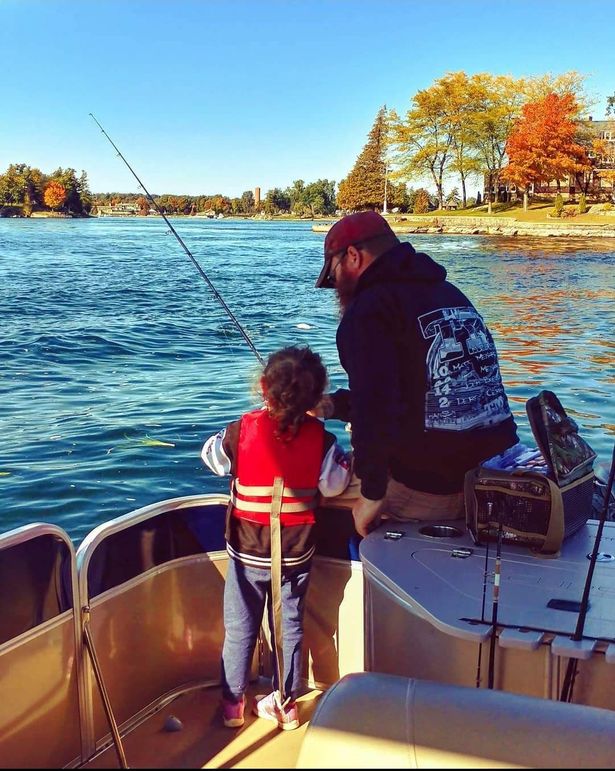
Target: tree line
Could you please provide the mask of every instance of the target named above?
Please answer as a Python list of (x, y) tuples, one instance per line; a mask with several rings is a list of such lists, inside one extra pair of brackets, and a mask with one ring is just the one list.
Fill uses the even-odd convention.
[[(585, 194), (594, 171), (602, 164), (602, 172), (615, 191), (615, 145), (599, 137), (582, 118), (589, 105), (584, 90), (585, 77), (576, 72), (520, 78), (482, 73), (470, 76), (462, 71), (446, 74), (415, 94), (404, 116), (383, 106), (377, 114), (365, 144), (348, 174), (337, 186), (335, 180), (321, 179), (308, 183), (300, 179), (285, 188), (272, 188), (257, 203), (251, 190), (236, 198), (223, 195), (153, 195), (157, 205), (165, 214), (265, 215), (288, 214), (308, 218), (367, 208), (418, 212), (483, 203), (468, 196), (468, 181), (473, 178), (484, 179), (488, 205), (499, 200), (502, 185), (513, 185), (523, 193), (525, 205), (532, 185), (556, 180), (559, 193), (561, 179), (571, 175)], [(78, 215), (90, 213), (95, 206), (134, 202), (141, 214), (149, 214), (152, 205), (144, 195), (115, 193), (91, 194), (86, 172), (60, 168), (48, 175), (25, 164), (12, 164), (0, 178), (0, 214), (18, 210), (26, 216), (37, 210), (49, 209)], [(607, 116), (611, 116), (615, 135), (615, 94), (607, 99)], [(436, 193), (410, 186), (427, 179)], [(457, 178), (460, 184), (445, 192), (445, 181)]]
[[(203, 213), (230, 215), (250, 215), (259, 214), (272, 215), (285, 213), (303, 217), (334, 214), (336, 210), (336, 199), (335, 184), (334, 180), (320, 179), (306, 184), (304, 180), (296, 180), (287, 189), (275, 188), (268, 190), (263, 198), (257, 204), (253, 191), (244, 191), (240, 197), (231, 197), (221, 194), (193, 196), (185, 195), (151, 195), (160, 210), (167, 214), (176, 214), (191, 215)], [(142, 214), (147, 214), (152, 208), (151, 202), (142, 195), (133, 194), (107, 193), (94, 196), (94, 205), (115, 205), (119, 203), (134, 203)]]
[(39, 169), (23, 163), (9, 165), (8, 169), (0, 176), (0, 214), (18, 213), (28, 217), (35, 211), (49, 210), (62, 211), (77, 215), (87, 214), (91, 209), (92, 198), (88, 182), (87, 174), (84, 170), (78, 175), (74, 168), (64, 169), (60, 167), (50, 174), (45, 174)]
[[(28, 216), (37, 211), (56, 211), (79, 216), (88, 214), (101, 206), (112, 206), (122, 203), (133, 203), (141, 215), (148, 215), (154, 207), (144, 195), (118, 192), (94, 194), (90, 191), (86, 172), (82, 171), (80, 175), (73, 169), (58, 169), (50, 174), (45, 174), (39, 169), (23, 164), (11, 164), (0, 177), (0, 216), (15, 214)], [(278, 214), (285, 213), (303, 217), (334, 214), (336, 210), (336, 186), (334, 180), (320, 179), (314, 182), (307, 183), (303, 180), (296, 180), (289, 188), (271, 188), (257, 205), (253, 191), (246, 191), (239, 197), (231, 197), (221, 194), (192, 196), (165, 194), (152, 196), (158, 208), (166, 214), (192, 215), (202, 213), (231, 215)]]

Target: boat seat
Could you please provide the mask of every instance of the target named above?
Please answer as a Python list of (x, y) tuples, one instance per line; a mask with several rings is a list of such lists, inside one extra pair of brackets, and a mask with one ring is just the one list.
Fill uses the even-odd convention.
[(600, 768), (612, 767), (615, 756), (615, 711), (499, 691), (466, 687), (379, 673), (353, 673), (342, 678), (322, 696), (304, 737), (297, 764), (297, 768), (461, 768), (465, 767)]

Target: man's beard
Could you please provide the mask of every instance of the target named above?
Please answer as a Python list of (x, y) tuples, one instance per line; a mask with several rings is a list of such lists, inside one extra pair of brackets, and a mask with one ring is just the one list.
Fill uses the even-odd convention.
[(345, 281), (340, 275), (340, 279), (336, 283), (335, 290), (339, 313), (340, 317), (343, 317), (354, 296), (354, 286), (351, 282)]

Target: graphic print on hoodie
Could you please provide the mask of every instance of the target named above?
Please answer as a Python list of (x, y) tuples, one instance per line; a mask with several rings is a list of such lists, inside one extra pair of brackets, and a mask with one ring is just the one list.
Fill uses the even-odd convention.
[(427, 389), (425, 396), (425, 428), (445, 430), (466, 430), (494, 425), (511, 417), (499, 370), (496, 349), (492, 338), (481, 317), (473, 307), (441, 308), (419, 316), (418, 321), (424, 338), (431, 341), (426, 360)]

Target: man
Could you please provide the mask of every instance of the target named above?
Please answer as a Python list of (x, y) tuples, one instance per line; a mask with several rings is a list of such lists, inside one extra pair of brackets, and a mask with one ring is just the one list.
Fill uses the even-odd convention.
[(335, 288), (342, 314), (336, 338), (340, 361), (348, 376), (349, 388), (326, 396), (316, 414), (351, 422), (355, 473), (360, 481), (360, 494), (352, 507), (356, 530), (363, 537), (378, 524), (382, 512), (399, 519), (457, 518), (464, 515), (463, 483), (465, 472), (484, 460), (515, 444), (519, 439), (502, 383), (496, 351), (490, 332), (468, 298), (446, 278), (446, 269), (407, 243), (401, 243), (384, 218), (372, 210), (346, 216), (331, 227), (324, 241), (324, 265), (315, 286)]

